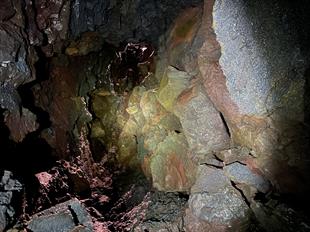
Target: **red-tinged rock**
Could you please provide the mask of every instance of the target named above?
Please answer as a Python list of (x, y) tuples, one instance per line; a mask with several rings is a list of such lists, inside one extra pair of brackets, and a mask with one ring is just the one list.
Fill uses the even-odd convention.
[(12, 5), (11, 0), (3, 0), (2, 2), (1, 0), (0, 7), (0, 22), (3, 21), (5, 21), (11, 18), (16, 13)]
[(37, 130), (39, 126), (37, 122), (35, 121), (37, 120), (36, 116), (32, 112), (25, 108), (22, 108), (22, 109), (21, 113), (17, 112), (6, 112), (4, 121), (10, 130), (10, 136), (13, 140), (17, 142), (21, 142), (25, 137), (28, 133), (33, 132)]
[(112, 232), (108, 229), (108, 225), (107, 227), (106, 223), (101, 222), (97, 221), (95, 222), (94, 223), (93, 228), (94, 232)]
[(68, 29), (69, 25), (70, 9), (70, 1), (62, 0), (58, 1), (50, 0), (46, 1), (40, 0), (31, 1), (27, 0), (26, 3), (26, 15), (28, 19), (28, 35), (30, 44), (40, 46), (42, 46), (44, 42), (43, 39), (45, 35), (47, 39), (46, 43), (42, 49), (46, 56), (48, 57), (52, 56), (54, 52), (61, 52), (62, 46), (63, 48), (63, 43), (67, 38)]
[(36, 178), (38, 179), (39, 183), (45, 187), (48, 187), (52, 181), (53, 177), (52, 175), (46, 172), (43, 172), (35, 174)]
[[(49, 80), (44, 81), (40, 86), (36, 86), (34, 93), (37, 105), (43, 108), (47, 112), (49, 113), (51, 123), (51, 127), (42, 132), (42, 136), (56, 152), (61, 157), (67, 157), (71, 145), (75, 147), (72, 143), (74, 139), (78, 139), (80, 126), (91, 120), (91, 116), (87, 109), (85, 99), (83, 96), (79, 96), (78, 90), (83, 78), (81, 74), (86, 66), (82, 66), (83, 59), (78, 59), (71, 61), (68, 60), (62, 57), (53, 61), (51, 66)], [(65, 64), (70, 61), (70, 65)]]

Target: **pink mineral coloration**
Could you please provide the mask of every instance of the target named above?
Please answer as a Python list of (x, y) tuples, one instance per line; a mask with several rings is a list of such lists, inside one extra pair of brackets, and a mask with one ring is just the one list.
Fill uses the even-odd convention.
[(49, 186), (50, 182), (52, 181), (53, 177), (52, 175), (46, 172), (43, 172), (35, 174), (36, 177), (40, 183), (42, 185), (46, 187)]

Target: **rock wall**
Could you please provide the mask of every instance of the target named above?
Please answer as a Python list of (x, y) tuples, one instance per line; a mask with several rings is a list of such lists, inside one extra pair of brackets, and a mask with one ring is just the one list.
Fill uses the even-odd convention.
[[(295, 2), (270, 0), (246, 1), (211, 0), (149, 1), (145, 0), (131, 1), (64, 0), (56, 1), (27, 0), (23, 1), (5, 0), (0, 3), (0, 106), (4, 111), (4, 122), (9, 129), (11, 138), (16, 142), (21, 142), (32, 132), (46, 141), (58, 158), (67, 160), (58, 164), (70, 169), (68, 178), (75, 194), (91, 194), (90, 201), (103, 209), (112, 207), (113, 214), (103, 213), (114, 222), (97, 222), (105, 231), (109, 223), (120, 230), (136, 227), (136, 231), (164, 229), (195, 231), (308, 231), (308, 223), (277, 195), (285, 195), (305, 205), (309, 188), (309, 135), (308, 131), (309, 113), (309, 40), (310, 22), (305, 0)], [(105, 192), (111, 190), (113, 178), (105, 173), (105, 166), (121, 167), (138, 176), (143, 172), (156, 190), (164, 192), (155, 197), (149, 209), (146, 202), (148, 187), (145, 180), (134, 190), (115, 194), (121, 198), (112, 203)], [(77, 212), (70, 210), (71, 200), (34, 216), (27, 225), (32, 230), (40, 230), (42, 217), (53, 218), (52, 228), (67, 227), (73, 230), (83, 227), (74, 218)], [(51, 187), (52, 176), (65, 177), (52, 171), (36, 174), (50, 206), (70, 197)], [(10, 191), (6, 189), (6, 183), (0, 184), (2, 196), (0, 218), (0, 232), (11, 222)], [(168, 195), (158, 208), (171, 207), (171, 212), (157, 216), (152, 204)], [(41, 125), (39, 113), (32, 111), (36, 106), (48, 114), (49, 125)], [(58, 207), (70, 220), (62, 226), (57, 224)], [(30, 88), (34, 96), (30, 103), (23, 92), (23, 88)], [(87, 214), (80, 201), (73, 200), (83, 214)], [(156, 220), (151, 216), (135, 218), (146, 209)], [(85, 222), (92, 228), (91, 218), (87, 215)], [(74, 160), (81, 169), (69, 167)], [(179, 191), (189, 197), (186, 205), (186, 197), (177, 196)], [(91, 207), (92, 215), (103, 216)], [(170, 218), (167, 225), (164, 217)], [(69, 184), (65, 190), (72, 189)]]
[[(301, 187), (304, 180), (298, 176), (302, 175), (306, 179), (304, 170), (309, 166), (307, 147), (308, 142), (305, 124), (305, 101), (307, 93), (305, 92), (306, 72), (309, 62), (309, 54), (303, 46), (306, 38), (300, 38), (304, 27), (299, 23), (297, 15), (301, 6), (290, 2), (264, 1), (247, 2), (243, 1), (216, 1), (212, 12), (213, 18), (213, 28), (221, 49), (219, 64), (225, 77), (225, 84), (226, 100), (215, 95), (213, 89), (219, 86), (216, 84), (208, 83), (210, 79), (206, 79), (206, 87), (218, 109), (221, 109), (231, 129), (232, 138), (234, 142), (253, 149), (258, 157), (257, 162), (261, 169), (272, 179), (274, 184), (282, 191), (302, 193)], [(293, 174), (288, 176), (288, 172)]]
[(181, 11), (189, 6), (196, 6), (202, 2), (202, 0), (156, 1), (143, 0), (133, 1), (122, 1), (118, 0), (114, 1), (107, 1), (89, 0), (85, 1), (75, 0), (72, 3), (72, 11), (70, 23), (70, 27), (71, 35), (75, 38), (87, 31), (98, 31), (105, 37), (107, 41), (116, 45), (127, 40), (138, 42), (142, 40), (150, 42), (157, 46), (158, 42), (158, 39), (170, 26), (173, 21)]

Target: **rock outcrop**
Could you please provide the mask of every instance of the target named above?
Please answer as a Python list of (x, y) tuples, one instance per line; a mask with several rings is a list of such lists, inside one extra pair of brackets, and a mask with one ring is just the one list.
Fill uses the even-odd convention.
[(12, 178), (13, 176), (11, 172), (9, 171), (4, 171), (4, 172), (1, 178), (0, 187), (0, 232), (4, 231), (14, 222), (15, 218), (15, 210), (12, 205), (13, 205), (13, 197), (17, 198), (16, 197), (16, 193), (17, 194), (23, 190), (23, 187), (19, 181)]

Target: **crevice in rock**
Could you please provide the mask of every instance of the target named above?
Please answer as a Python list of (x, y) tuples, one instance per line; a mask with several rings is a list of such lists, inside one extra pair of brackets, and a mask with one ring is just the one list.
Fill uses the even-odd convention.
[(223, 169), (223, 166), (216, 165), (214, 164), (206, 163), (202, 163), (199, 165), (204, 165), (218, 169)]
[(231, 184), (241, 195), (245, 202), (248, 206), (249, 208), (251, 205), (251, 204), (249, 200), (247, 198), (241, 189), (237, 187), (237, 185), (234, 181), (230, 180)]
[(225, 127), (226, 131), (229, 136), (230, 137), (231, 137), (231, 133), (227, 123), (222, 113), (220, 111), (220, 116), (223, 123)]
[(254, 200), (262, 203), (263, 204), (267, 203), (268, 202), (268, 198), (265, 196), (267, 195), (261, 192), (257, 192), (254, 197)]
[(80, 225), (80, 223), (77, 215), (73, 208), (72, 209), (71, 205), (68, 205), (68, 209), (70, 212), (72, 216), (73, 221), (76, 226)]
[(32, 88), (36, 85), (41, 83), (43, 81), (48, 79), (48, 61), (47, 59), (39, 48), (36, 49), (38, 56), (38, 60), (35, 64), (36, 79), (33, 81), (20, 86), (18, 89), (18, 92), (21, 98), (21, 102), (22, 106), (28, 109), (33, 113), (35, 114), (37, 118), (37, 122), (39, 123), (39, 127), (37, 131), (38, 135), (43, 129), (49, 128), (51, 124), (48, 113), (39, 107), (35, 106), (35, 102)]

